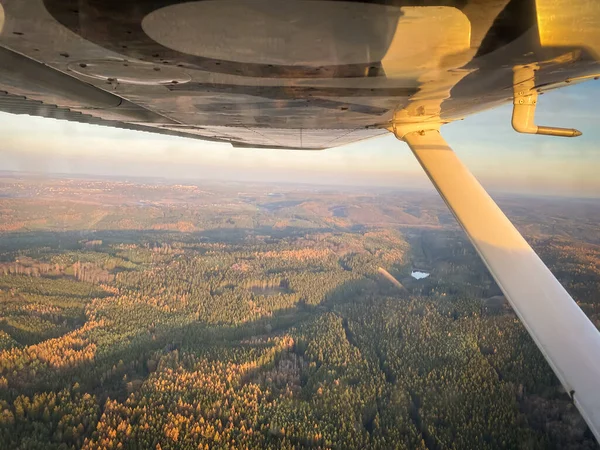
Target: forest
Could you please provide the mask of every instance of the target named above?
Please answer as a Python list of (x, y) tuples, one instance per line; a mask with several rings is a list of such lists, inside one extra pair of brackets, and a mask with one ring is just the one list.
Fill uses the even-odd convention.
[[(0, 449), (366, 449), (596, 449), (597, 442), (466, 238), (433, 194), (320, 190), (256, 185), (187, 186), (136, 182), (16, 178), (0, 180)], [(562, 216), (555, 202), (547, 200), (534, 216), (525, 199), (504, 199), (509, 215), (592, 321), (600, 328), (600, 246), (594, 214), (600, 217), (600, 203), (585, 203), (586, 219), (578, 221), (567, 205)], [(410, 276), (415, 268), (431, 274), (420, 281)]]

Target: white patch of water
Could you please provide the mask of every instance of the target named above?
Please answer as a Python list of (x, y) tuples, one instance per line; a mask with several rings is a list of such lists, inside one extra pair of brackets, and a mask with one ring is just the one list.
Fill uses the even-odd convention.
[(425, 272), (417, 271), (412, 271), (411, 276), (416, 279), (418, 280), (420, 279), (427, 278), (430, 274)]

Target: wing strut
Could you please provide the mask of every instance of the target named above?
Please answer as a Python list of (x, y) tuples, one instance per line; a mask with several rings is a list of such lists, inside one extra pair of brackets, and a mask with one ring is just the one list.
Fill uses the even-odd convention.
[(600, 442), (600, 333), (475, 178), (459, 159), (436, 129), (395, 134), (406, 142), (444, 200), (470, 238), (477, 251), (529, 333), (579, 410), (596, 437)]

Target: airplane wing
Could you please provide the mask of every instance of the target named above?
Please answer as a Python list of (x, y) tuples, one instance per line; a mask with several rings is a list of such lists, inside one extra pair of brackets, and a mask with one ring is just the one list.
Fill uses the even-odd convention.
[(408, 111), (413, 121), (441, 115), (446, 123), (511, 100), (505, 91), (512, 83), (511, 63), (515, 53), (527, 48), (533, 60), (548, 59), (543, 76), (539, 73), (540, 90), (551, 89), (571, 75), (592, 73), (590, 66), (574, 67), (555, 57), (563, 52), (541, 46), (535, 28), (536, 18), (533, 0), (444, 0), (424, 2), (416, 0), (361, 2), (288, 0), (274, 10), (271, 0), (228, 0), (183, 2), (179, 0), (4, 0), (0, 5), (2, 28), (0, 36), (0, 110), (226, 143), (242, 147), (320, 150), (383, 135), (398, 111)]
[[(490, 52), (501, 42), (494, 37), (495, 22), (510, 2), (506, 0), (431, 3), (460, 5), (461, 9), (443, 6), (420, 7), (420, 1), (372, 2), (287, 1), (274, 12), (270, 0), (237, 0), (185, 2), (174, 0), (129, 1), (73, 0), (4, 0), (0, 5), (3, 25), (0, 37), (0, 111), (33, 115), (229, 143), (235, 146), (314, 150), (334, 147), (386, 134), (385, 126), (397, 110), (405, 108), (423, 89), (424, 82), (440, 69), (452, 69), (470, 62), (476, 54)], [(458, 81), (457, 76), (450, 76), (444, 83), (447, 90)], [(494, 97), (484, 107), (494, 106), (499, 100)]]
[[(556, 41), (552, 33), (538, 34), (534, 0), (431, 0), (424, 7), (421, 0), (347, 1), (343, 2), (290, 0), (274, 9), (271, 0), (225, 0), (184, 2), (180, 0), (3, 0), (0, 4), (0, 111), (33, 115), (227, 143), (234, 146), (316, 150), (334, 147), (386, 134), (388, 126), (404, 110), (414, 122), (442, 116), (445, 123), (511, 100), (506, 91), (512, 84), (512, 62), (546, 61), (538, 75), (540, 91), (595, 73), (585, 50), (573, 61), (563, 56), (577, 43)], [(596, 37), (578, 32), (588, 41)], [(542, 46), (540, 36), (550, 42)]]
[[(152, 107), (153, 98), (151, 94), (144, 102), (135, 103), (116, 94), (114, 89), (106, 90), (72, 76), (7, 48), (0, 48), (0, 111), (16, 114), (24, 114), (97, 125), (226, 143), (236, 147), (277, 148), (315, 150), (338, 146), (388, 133), (383, 129), (369, 129), (362, 127), (315, 130), (264, 127), (255, 125), (231, 124), (229, 118), (238, 114), (267, 114), (264, 109), (272, 106), (265, 103), (241, 105), (231, 98), (226, 105), (213, 100), (206, 102), (205, 109), (214, 111), (214, 115), (221, 116), (220, 121), (207, 121), (197, 126), (198, 118), (191, 122), (184, 122), (173, 119), (167, 114)], [(248, 97), (239, 86), (213, 84), (190, 86), (194, 95), (231, 91), (238, 91), (237, 97)], [(159, 86), (167, 90), (162, 95), (173, 98), (162, 101), (180, 101), (182, 95), (187, 97), (186, 90), (173, 90), (174, 86)], [(258, 88), (251, 97), (255, 99), (264, 95)], [(200, 117), (199, 102), (187, 106), (194, 107)], [(148, 70), (147, 64), (142, 63), (142, 70)], [(139, 78), (148, 84), (148, 77)], [(149, 85), (144, 84), (141, 91)]]

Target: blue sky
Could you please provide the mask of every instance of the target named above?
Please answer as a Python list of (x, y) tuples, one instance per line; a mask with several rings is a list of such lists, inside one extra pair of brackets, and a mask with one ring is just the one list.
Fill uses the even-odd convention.
[[(3, 137), (0, 146), (0, 169), (52, 173), (163, 177), (190, 180), (213, 179), (288, 181), (324, 184), (375, 185), (405, 187), (429, 187), (429, 183), (407, 147), (391, 135), (321, 152), (311, 152), (253, 149), (235, 149), (225, 145), (66, 122), (0, 113), (0, 131)], [(486, 187), (495, 191), (600, 197), (600, 83), (592, 81), (548, 93), (540, 97), (536, 122), (542, 125), (580, 128), (584, 135), (575, 139), (522, 135), (514, 132), (510, 126), (511, 106), (506, 105), (445, 126), (442, 131), (445, 138)]]

